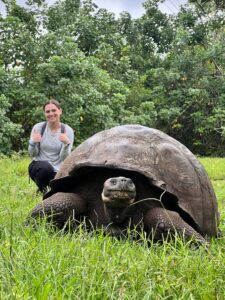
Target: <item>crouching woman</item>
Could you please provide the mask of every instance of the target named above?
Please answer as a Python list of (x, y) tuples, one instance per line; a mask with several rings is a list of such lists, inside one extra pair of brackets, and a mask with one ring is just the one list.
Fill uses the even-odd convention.
[(54, 99), (50, 99), (43, 105), (43, 109), (46, 120), (46, 122), (41, 122), (34, 125), (31, 132), (29, 143), (28, 151), (33, 160), (30, 164), (28, 168), (29, 175), (31, 179), (35, 182), (38, 187), (38, 191), (45, 193), (48, 187), (50, 182), (55, 176), (60, 166), (63, 161), (71, 152), (74, 140), (74, 133), (72, 128), (66, 124), (60, 123), (60, 118), (62, 114), (62, 110), (59, 102)]

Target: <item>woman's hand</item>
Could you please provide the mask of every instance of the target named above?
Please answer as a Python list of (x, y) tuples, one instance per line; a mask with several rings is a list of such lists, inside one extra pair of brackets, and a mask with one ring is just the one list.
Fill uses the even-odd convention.
[(39, 143), (40, 142), (42, 138), (40, 133), (35, 130), (33, 130), (33, 133), (31, 135), (31, 141), (34, 143)]
[(66, 129), (65, 127), (65, 132), (60, 134), (59, 139), (59, 140), (65, 144), (66, 146), (66, 144), (70, 144), (70, 141), (67, 135)]

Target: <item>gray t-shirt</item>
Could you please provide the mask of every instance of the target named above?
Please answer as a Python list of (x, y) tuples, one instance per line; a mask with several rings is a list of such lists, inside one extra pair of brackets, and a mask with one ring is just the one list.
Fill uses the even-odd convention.
[[(56, 172), (58, 171), (60, 166), (63, 161), (71, 152), (74, 140), (74, 134), (73, 129), (69, 126), (65, 124), (65, 130), (69, 139), (70, 143), (66, 145), (59, 140), (59, 137), (61, 133), (61, 128), (58, 129), (58, 131), (53, 133), (50, 129), (47, 122), (47, 125), (43, 135), (40, 143), (36, 143), (32, 142), (31, 137), (30, 138), (28, 150), (29, 153), (32, 158), (37, 161), (48, 161), (53, 167)], [(41, 133), (41, 129), (45, 122), (41, 122), (34, 125), (32, 129), (31, 136), (35, 129), (35, 133)]]

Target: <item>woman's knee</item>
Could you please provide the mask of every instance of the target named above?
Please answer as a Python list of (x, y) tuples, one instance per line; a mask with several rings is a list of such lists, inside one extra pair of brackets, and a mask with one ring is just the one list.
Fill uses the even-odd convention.
[(31, 178), (38, 186), (41, 189), (48, 186), (50, 181), (54, 178), (56, 173), (54, 169), (50, 163), (46, 161), (34, 161), (29, 167), (29, 174)]

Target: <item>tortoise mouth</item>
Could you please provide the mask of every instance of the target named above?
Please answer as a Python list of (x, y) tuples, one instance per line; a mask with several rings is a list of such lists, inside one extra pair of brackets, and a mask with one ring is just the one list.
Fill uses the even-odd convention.
[(124, 197), (122, 196), (127, 197), (134, 197), (135, 195), (135, 191), (125, 190), (120, 190), (108, 189), (108, 190), (103, 192), (106, 197), (110, 197), (111, 195), (116, 197), (119, 196)]
[(113, 190), (111, 191), (107, 190), (107, 193), (103, 192), (102, 193), (102, 202), (108, 206), (115, 207), (126, 207), (133, 203), (135, 199), (135, 192), (127, 191), (123, 191)]

